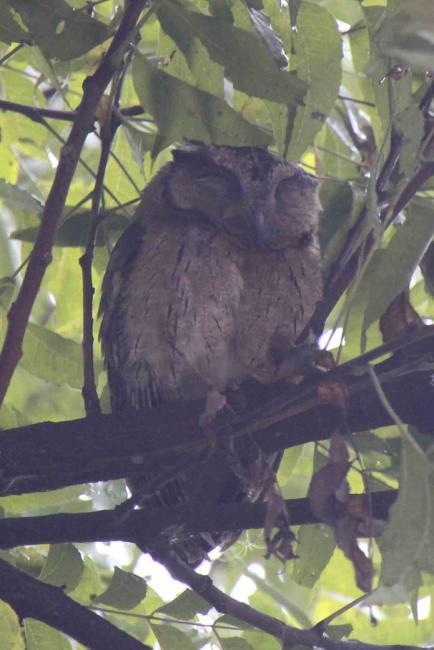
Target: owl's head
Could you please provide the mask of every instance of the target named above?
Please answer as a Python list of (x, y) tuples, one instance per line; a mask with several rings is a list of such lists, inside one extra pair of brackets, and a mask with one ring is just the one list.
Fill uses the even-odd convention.
[(165, 203), (173, 211), (182, 211), (193, 216), (206, 219), (242, 245), (254, 250), (277, 250), (291, 247), (302, 248), (315, 238), (318, 226), (319, 204), (315, 178), (298, 167), (262, 149), (247, 147), (220, 146), (199, 144), (189, 144), (173, 151), (173, 158), (163, 179), (162, 195)]

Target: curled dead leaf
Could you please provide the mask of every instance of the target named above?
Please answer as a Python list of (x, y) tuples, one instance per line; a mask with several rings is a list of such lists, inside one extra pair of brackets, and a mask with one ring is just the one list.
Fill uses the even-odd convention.
[(409, 300), (408, 291), (405, 291), (400, 294), (392, 301), (380, 320), (380, 328), (384, 343), (388, 343), (409, 330), (423, 326), (423, 322), (421, 318), (412, 306)]
[(340, 382), (321, 382), (318, 387), (318, 394), (320, 401), (324, 403), (337, 405), (342, 411), (347, 411), (349, 402), (347, 388), (345, 384)]

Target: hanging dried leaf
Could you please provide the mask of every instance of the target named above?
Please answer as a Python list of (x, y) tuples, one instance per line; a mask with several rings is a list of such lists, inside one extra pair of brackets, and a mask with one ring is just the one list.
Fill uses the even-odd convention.
[(346, 411), (348, 407), (348, 397), (347, 388), (344, 383), (336, 382), (324, 382), (319, 384), (318, 389), (318, 395), (321, 402), (338, 406), (341, 410)]
[(411, 329), (423, 326), (423, 321), (412, 306), (409, 299), (408, 291), (405, 291), (400, 294), (392, 301), (380, 320), (380, 328), (383, 338), (383, 342), (387, 343)]

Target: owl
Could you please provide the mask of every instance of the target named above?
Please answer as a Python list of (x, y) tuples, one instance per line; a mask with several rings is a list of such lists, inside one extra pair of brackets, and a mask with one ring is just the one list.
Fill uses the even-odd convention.
[[(279, 378), (282, 365), (311, 317), (322, 293), (318, 238), (319, 204), (315, 179), (300, 168), (262, 149), (189, 143), (173, 151), (173, 161), (164, 166), (145, 189), (135, 220), (123, 233), (112, 253), (103, 284), (101, 306), (102, 321), (100, 334), (106, 363), (113, 410), (152, 408), (167, 401), (205, 397), (213, 391), (223, 394), (249, 378), (266, 384)], [(168, 482), (152, 499), (153, 507), (158, 508), (196, 502), (217, 504), (262, 498), (261, 488), (247, 489), (223, 455)], [(220, 534), (171, 539), (173, 548), (180, 558), (196, 566), (214, 546), (231, 543), (237, 536)], [(130, 485), (133, 492), (139, 490), (141, 481), (133, 480)], [(270, 466), (277, 459), (269, 457)]]

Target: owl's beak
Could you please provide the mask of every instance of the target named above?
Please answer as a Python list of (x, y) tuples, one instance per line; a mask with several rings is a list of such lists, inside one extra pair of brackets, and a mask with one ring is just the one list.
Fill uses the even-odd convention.
[(267, 231), (265, 214), (264, 210), (262, 206), (255, 208), (253, 213), (254, 235), (254, 242), (256, 247), (262, 249), (269, 249), (269, 234)]

